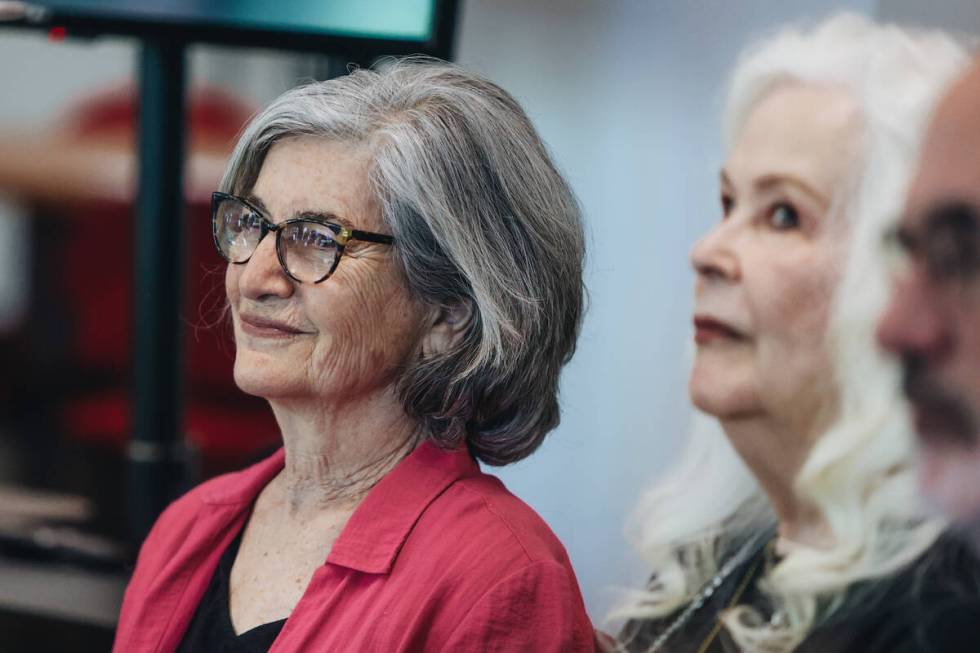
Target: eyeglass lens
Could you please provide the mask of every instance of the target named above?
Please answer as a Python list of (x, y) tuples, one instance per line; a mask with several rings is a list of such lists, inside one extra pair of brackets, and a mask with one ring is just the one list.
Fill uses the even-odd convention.
[(279, 235), (278, 245), (281, 247), (282, 259), (290, 274), (301, 281), (314, 282), (322, 279), (330, 273), (336, 261), (338, 250), (334, 232), (328, 227), (313, 222), (295, 222), (287, 225)]
[[(291, 277), (304, 282), (317, 282), (329, 275), (335, 264), (339, 250), (333, 230), (329, 226), (307, 221), (286, 222), (277, 233), (277, 245), (280, 262)], [(213, 216), (217, 244), (224, 257), (232, 263), (245, 263), (251, 258), (262, 239), (271, 229), (263, 217), (246, 205), (232, 198), (224, 198), (218, 203)]]

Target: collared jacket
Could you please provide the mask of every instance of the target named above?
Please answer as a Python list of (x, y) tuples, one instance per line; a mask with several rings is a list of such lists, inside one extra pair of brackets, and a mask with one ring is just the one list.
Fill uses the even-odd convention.
[[(465, 450), (447, 451), (424, 442), (378, 483), (356, 509), (322, 565), (317, 570), (272, 647), (270, 653), (303, 652), (499, 651), (570, 652), (593, 651), (593, 634), (572, 567), (560, 542), (534, 511), (510, 493), (497, 478), (483, 473)], [(179, 645), (226, 547), (242, 528), (260, 491), (282, 470), (285, 456), (281, 449), (271, 457), (241, 472), (225, 475), (203, 484), (172, 504), (158, 520), (141, 549), (136, 568), (125, 595), (114, 647), (116, 653), (170, 653)]]

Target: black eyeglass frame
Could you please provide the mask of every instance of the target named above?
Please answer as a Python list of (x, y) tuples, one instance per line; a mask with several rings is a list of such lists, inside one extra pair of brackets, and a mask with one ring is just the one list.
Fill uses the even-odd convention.
[[(236, 195), (222, 192), (213, 192), (211, 200), (211, 217), (213, 242), (220, 256), (231, 264), (243, 265), (248, 263), (263, 240), (270, 232), (275, 233), (276, 242), (275, 247), (277, 258), (284, 273), (292, 280), (298, 283), (321, 283), (331, 276), (337, 267), (345, 251), (347, 243), (353, 240), (389, 245), (393, 245), (395, 241), (394, 236), (348, 228), (342, 225), (322, 219), (307, 217), (292, 218), (276, 224), (259, 208), (247, 200)], [(332, 266), (321, 278), (309, 282), (298, 279), (289, 270), (284, 259), (281, 246), (281, 233), (284, 228), (295, 223), (311, 223), (326, 227), (334, 233), (334, 240), (337, 245), (337, 251)], [(261, 219), (261, 234), (254, 250), (244, 261), (233, 261), (222, 251), (218, 236), (218, 208), (222, 202), (228, 200), (237, 201), (251, 210)]]

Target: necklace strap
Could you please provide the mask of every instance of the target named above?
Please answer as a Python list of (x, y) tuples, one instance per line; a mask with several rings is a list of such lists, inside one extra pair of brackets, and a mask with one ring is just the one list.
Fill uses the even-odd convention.
[[(758, 571), (763, 561), (768, 556), (757, 553), (753, 562), (742, 578), (733, 596), (726, 606), (725, 610), (729, 610), (735, 606), (746, 590)], [(719, 634), (723, 623), (719, 613), (715, 624), (707, 637), (697, 649), (697, 653), (706, 653), (713, 642)], [(769, 540), (762, 550), (764, 552), (768, 550), (773, 540)]]

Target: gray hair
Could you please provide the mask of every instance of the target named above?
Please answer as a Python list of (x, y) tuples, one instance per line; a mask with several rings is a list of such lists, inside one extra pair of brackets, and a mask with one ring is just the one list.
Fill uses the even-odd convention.
[(583, 309), (584, 236), (579, 205), (523, 110), (510, 94), (490, 81), (438, 60), (415, 57), (401, 60), (388, 59), (372, 69), (358, 69), (345, 76), (292, 89), (277, 99), (249, 123), (235, 148), (220, 186), (223, 191), (242, 194), (250, 190), (273, 143), (287, 138), (306, 135), (367, 146), (372, 151), (371, 182), (383, 219), (396, 238), (396, 250), (410, 293), (428, 305), (449, 308), (462, 305), (469, 311), (470, 319), (457, 345), (448, 351), (414, 360), (402, 373), (398, 390), (407, 413), (418, 420), (426, 437), (447, 448), (465, 442), (475, 457), (494, 466), (512, 463), (529, 456), (559, 422), (558, 385), (560, 370), (573, 354)]

